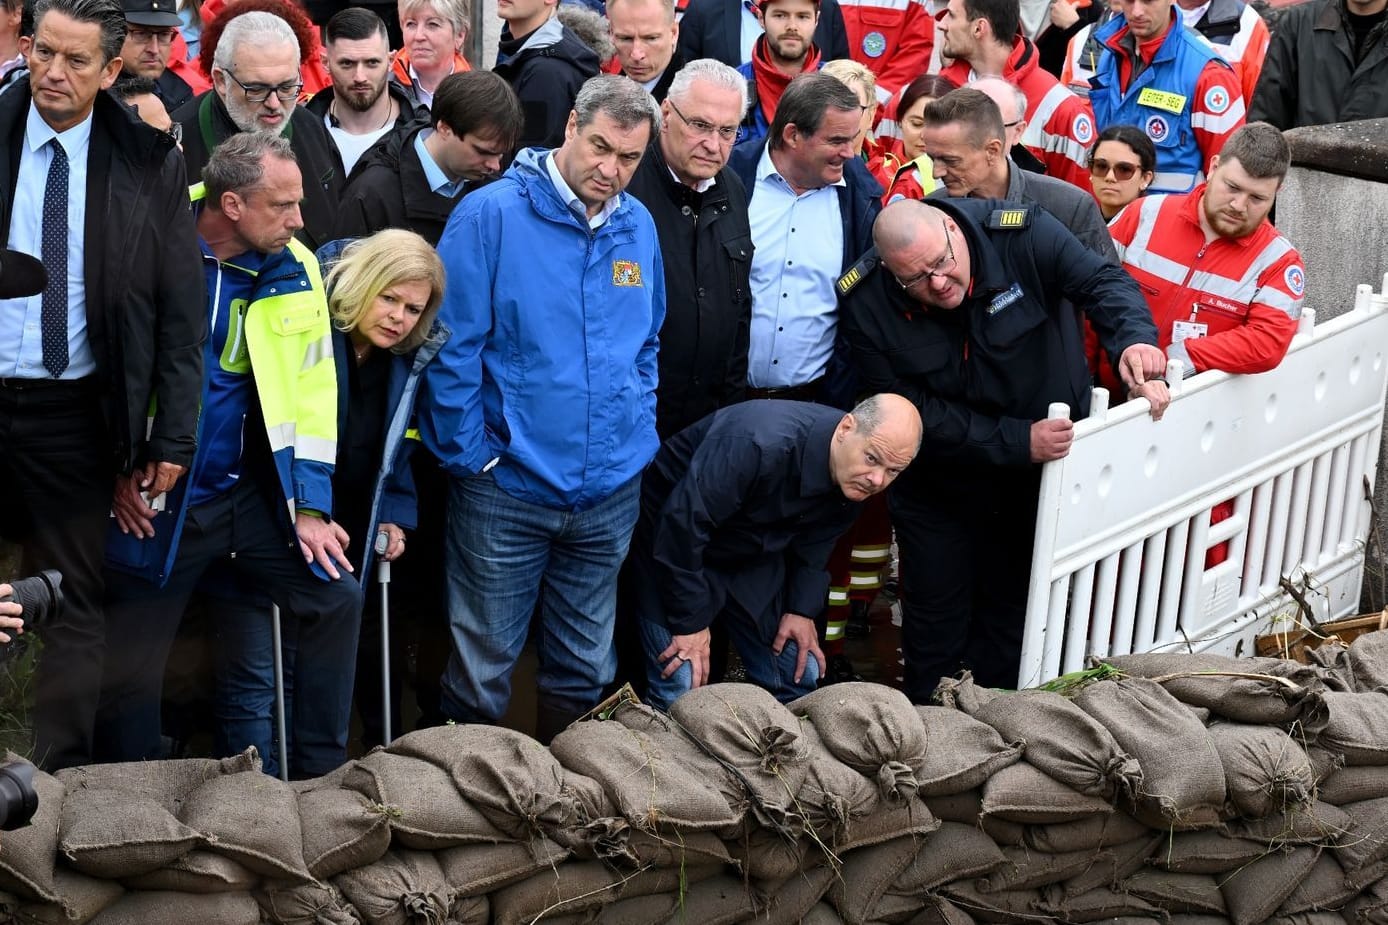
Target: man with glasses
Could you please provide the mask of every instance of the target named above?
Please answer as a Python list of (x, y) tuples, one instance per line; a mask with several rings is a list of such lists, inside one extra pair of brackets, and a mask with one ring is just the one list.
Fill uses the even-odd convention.
[(303, 225), (296, 237), (313, 249), (332, 239), (333, 224), (344, 180), (341, 158), (322, 120), (297, 104), (302, 85), (299, 44), (292, 29), (283, 19), (270, 13), (255, 11), (238, 14), (226, 25), (216, 49), (212, 71), (213, 89), (195, 98), (172, 115), (183, 125), (183, 147), (190, 180), (197, 180), (211, 153), (226, 139), (240, 132), (254, 132), (288, 138), (302, 173), (304, 197), (301, 207)]
[(969, 197), (1038, 205), (1056, 218), (1089, 249), (1114, 264), (1118, 260), (1109, 232), (1093, 196), (1064, 181), (1020, 169), (1007, 152), (1004, 120), (997, 104), (985, 89), (990, 85), (1001, 84), (1010, 92), (1013, 88), (997, 78), (985, 78), (966, 88), (957, 89), (926, 105), (922, 113), (923, 122), (922, 141), (934, 167), (934, 175), (940, 184), (932, 197)]
[(1065, 300), (1084, 310), (1126, 385), (1149, 388), (1155, 417), (1170, 398), (1158, 381), (1167, 363), (1140, 289), (1123, 270), (1090, 252), (1050, 214), (1038, 208), (994, 201), (947, 199), (896, 202), (884, 209), (873, 230), (874, 248), (838, 282), (846, 304), (842, 321), (865, 389), (898, 392), (913, 401), (921, 411), (925, 438), (918, 459), (890, 489), (889, 500), (900, 551), (906, 693), (917, 703), (927, 703), (939, 679), (967, 667), (983, 687), (1014, 687), (1019, 668), (1041, 464), (1067, 455), (1073, 431), (1070, 421), (1047, 419), (1049, 403), (1066, 402), (1075, 420), (1088, 413), (1090, 384), (1081, 333)]
[(181, 21), (176, 11), (176, 0), (124, 0), (123, 5), (127, 29), (121, 53), (122, 69), (118, 82), (140, 76), (153, 81), (156, 94), (170, 113), (185, 104), (195, 95), (193, 89), (168, 67), (175, 37)]

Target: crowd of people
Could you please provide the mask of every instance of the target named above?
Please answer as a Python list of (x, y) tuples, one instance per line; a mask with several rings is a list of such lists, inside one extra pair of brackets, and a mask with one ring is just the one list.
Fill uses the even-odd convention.
[[(537, 653), (535, 735), (545, 742), (627, 680), (658, 706), (725, 673), (731, 648), (749, 679), (785, 699), (856, 676), (843, 651), (898, 560), (906, 693), (925, 703), (940, 678), (967, 667), (986, 686), (1016, 683), (1040, 466), (1069, 452), (1073, 425), (1046, 417), (1053, 401), (1085, 415), (1094, 384), (1165, 414), (1169, 374), (1266, 371), (1286, 354), (1301, 307), (1306, 268), (1268, 218), (1291, 161), (1283, 128), (1388, 114), (1386, 0), (1311, 0), (1282, 14), (1274, 33), (1242, 0), (1114, 0), (1113, 4), (903, 0), (609, 0), (594, 11), (538, 0), (500, 0), (500, 53), (490, 71), (463, 57), (471, 16), (466, 0), (343, 5), (289, 0), (6, 0), (0, 47), (0, 220), (8, 248), (42, 261), (41, 291), (0, 299), (0, 473), (12, 490), (0, 531), (23, 546), (23, 571), (60, 570), (67, 604), (44, 626), (35, 688), (35, 758), (48, 767), (165, 756), (164, 681), (194, 598), (211, 658), (214, 750), (225, 755), (255, 744), (272, 772), (318, 776), (346, 759), (354, 702), (366, 746), (400, 728), (401, 678), (413, 679), (420, 723), (502, 723), (525, 642)], [(380, 580), (391, 581), (396, 646), (383, 668)], [(25, 626), (16, 604), (0, 602), (0, 642)], [(286, 742), (276, 743), (276, 661), (282, 661)]]

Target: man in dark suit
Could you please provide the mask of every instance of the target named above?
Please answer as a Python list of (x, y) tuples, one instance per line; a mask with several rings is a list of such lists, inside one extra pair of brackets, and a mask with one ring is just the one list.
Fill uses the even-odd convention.
[(108, 516), (114, 504), (145, 504), (170, 489), (189, 466), (193, 454), (205, 332), (204, 287), (182, 159), (171, 137), (138, 121), (105, 91), (119, 75), (126, 23), (120, 0), (40, 0), (35, 10), (35, 34), (20, 40), (31, 65), (29, 81), (0, 96), (0, 222), (9, 248), (30, 253), (44, 262), (48, 282), (42, 294), (0, 301), (0, 483), (9, 489), (0, 530), (23, 544), (25, 572), (53, 567), (63, 573), (66, 606), (60, 618), (36, 628), (45, 643), (36, 683), (36, 759), (51, 769), (89, 762), (105, 641), (102, 566)]
[[(677, 53), (685, 62), (701, 58), (713, 58), (735, 67), (750, 61), (752, 45), (763, 30), (755, 15), (750, 0), (691, 0), (679, 25)], [(820, 51), (824, 61), (850, 58), (846, 27), (838, 0), (821, 0), (819, 21), (813, 36), (813, 43)]]

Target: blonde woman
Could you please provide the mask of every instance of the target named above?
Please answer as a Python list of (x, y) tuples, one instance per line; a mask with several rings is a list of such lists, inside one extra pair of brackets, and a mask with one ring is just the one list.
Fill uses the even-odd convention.
[(879, 151), (873, 132), (878, 113), (877, 87), (875, 75), (864, 65), (851, 59), (836, 59), (825, 64), (821, 71), (838, 79), (857, 94), (862, 112), (859, 131), (854, 142), (854, 147), (865, 161), (869, 161)]

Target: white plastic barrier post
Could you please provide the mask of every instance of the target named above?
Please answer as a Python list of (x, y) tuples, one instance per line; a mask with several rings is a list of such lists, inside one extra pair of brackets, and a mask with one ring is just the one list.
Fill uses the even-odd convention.
[(1286, 358), (1275, 370), (1253, 376), (1208, 372), (1183, 380), (1177, 363), (1167, 371), (1174, 399), (1160, 423), (1151, 421), (1147, 401), (1131, 401), (1078, 422), (1070, 454), (1043, 467), (1019, 688), (1083, 667), (1087, 657), (1175, 647), (1248, 654), (1253, 636), (1294, 615), (1296, 607), (1279, 583), (1284, 577), (1302, 587), (1324, 617), (1349, 614), (1357, 607), (1369, 517), (1363, 484), (1374, 480), (1388, 374), (1388, 299), (1361, 285), (1353, 311), (1319, 325), (1308, 309)]

